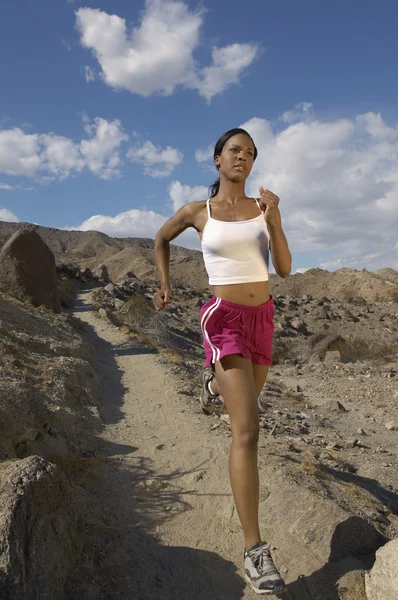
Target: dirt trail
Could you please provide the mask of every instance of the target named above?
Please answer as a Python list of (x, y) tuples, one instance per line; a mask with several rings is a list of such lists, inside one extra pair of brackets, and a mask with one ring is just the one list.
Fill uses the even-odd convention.
[[(99, 474), (87, 483), (84, 492), (93, 519), (87, 524), (90, 538), (81, 567), (70, 587), (70, 597), (78, 597), (84, 591), (85, 599), (138, 600), (172, 599), (203, 600), (210, 598), (236, 600), (255, 596), (245, 584), (242, 569), (242, 534), (234, 509), (228, 474), (229, 432), (223, 428), (213, 431), (214, 421), (202, 415), (196, 398), (190, 398), (178, 392), (178, 381), (152, 352), (142, 347), (92, 312), (87, 294), (82, 294), (74, 314), (89, 326), (96, 349), (96, 360), (104, 381), (106, 401), (104, 412), (105, 427), (98, 443), (106, 457)], [(293, 590), (282, 597), (306, 600), (313, 598), (297, 585), (297, 572), (289, 568), (289, 581), (296, 581)], [(278, 555), (278, 547), (275, 554), (280, 565), (291, 559)]]

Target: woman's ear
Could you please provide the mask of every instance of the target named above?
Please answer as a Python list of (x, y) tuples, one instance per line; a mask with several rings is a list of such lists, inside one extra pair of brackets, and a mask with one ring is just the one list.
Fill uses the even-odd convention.
[(214, 159), (214, 162), (217, 169), (219, 169), (220, 164), (219, 163), (219, 158), (217, 155)]

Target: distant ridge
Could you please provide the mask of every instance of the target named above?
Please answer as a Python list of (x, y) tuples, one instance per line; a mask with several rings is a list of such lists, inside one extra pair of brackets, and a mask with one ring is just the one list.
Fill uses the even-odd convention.
[[(26, 223), (16, 223), (0, 222), (0, 248), (19, 228), (26, 227), (34, 229), (54, 253), (57, 264), (68, 263), (77, 265), (81, 268), (88, 267), (94, 272), (104, 263), (107, 267), (111, 280), (116, 282), (126, 278), (128, 273), (132, 273), (140, 279), (159, 281), (154, 259), (154, 240), (149, 238), (128, 237), (124, 238), (111, 237), (98, 231), (82, 231), (57, 229)], [(314, 297), (324, 296), (344, 300), (352, 296), (360, 296), (369, 301), (398, 301), (398, 272), (389, 267), (373, 272), (344, 267), (333, 273), (319, 268), (312, 268), (284, 279), (279, 278), (275, 275), (270, 276), (271, 293), (293, 296), (310, 295)], [(187, 249), (172, 243), (170, 267), (172, 285), (188, 285), (200, 291), (205, 291), (209, 289), (207, 276), (200, 251)]]

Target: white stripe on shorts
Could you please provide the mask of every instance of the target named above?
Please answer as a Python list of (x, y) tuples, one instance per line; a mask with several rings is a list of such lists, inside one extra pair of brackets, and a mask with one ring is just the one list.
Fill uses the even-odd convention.
[(220, 357), (220, 349), (213, 345), (210, 340), (208, 333), (206, 330), (206, 325), (210, 318), (218, 308), (221, 302), (221, 298), (218, 298), (215, 303), (206, 310), (202, 318), (201, 322), (202, 332), (204, 336), (212, 350), (212, 358), (213, 358), (212, 362), (215, 363)]

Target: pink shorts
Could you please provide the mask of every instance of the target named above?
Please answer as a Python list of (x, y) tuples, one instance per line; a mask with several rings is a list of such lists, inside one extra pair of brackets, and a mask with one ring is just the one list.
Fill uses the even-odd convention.
[(250, 306), (229, 302), (214, 296), (203, 305), (200, 311), (201, 324), (205, 354), (205, 362), (203, 366), (207, 367), (222, 359), (225, 355), (239, 354), (257, 364), (272, 365), (272, 342), (274, 331), (274, 306), (272, 297), (265, 303), (258, 306)]

